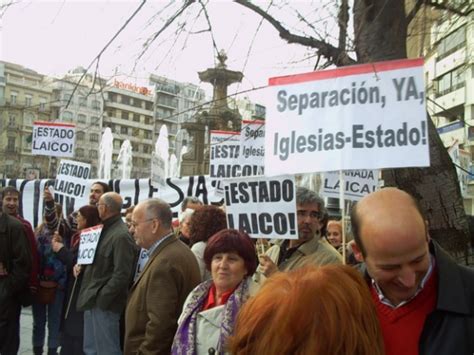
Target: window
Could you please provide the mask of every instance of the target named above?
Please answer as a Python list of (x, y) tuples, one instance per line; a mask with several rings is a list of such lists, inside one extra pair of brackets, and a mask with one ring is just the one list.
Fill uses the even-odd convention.
[(129, 116), (129, 113), (126, 111), (122, 111), (121, 114), (121, 118), (125, 120), (128, 120)]
[(18, 92), (15, 91), (11, 91), (10, 96), (12, 106), (13, 104), (14, 106), (17, 102), (17, 100)]
[(73, 104), (73, 99), (72, 101), (71, 99), (72, 95), (70, 94), (64, 94), (63, 99), (64, 103), (66, 104), (71, 100), (71, 104)]
[(91, 119), (91, 125), (95, 126), (99, 126), (100, 124), (100, 118), (96, 116), (92, 116)]
[(151, 117), (147, 116), (145, 116), (145, 124), (148, 125), (151, 123)]
[(35, 118), (34, 114), (27, 112), (24, 116), (24, 125), (26, 126), (30, 126), (32, 125)]
[(88, 106), (87, 105), (87, 98), (83, 96), (79, 96), (79, 106), (84, 107)]
[[(121, 145), (121, 140), (117, 139), (115, 139), (113, 143), (114, 147), (114, 149), (120, 149)], [(115, 158), (114, 161), (116, 160)]]
[(79, 114), (78, 117), (78, 123), (80, 123), (85, 124), (87, 121), (86, 116), (83, 114)]
[(121, 126), (120, 133), (123, 134), (127, 135), (128, 133), (128, 127), (124, 126)]
[(135, 113), (133, 115), (133, 121), (138, 122), (140, 122), (140, 115)]
[(139, 137), (140, 135), (140, 129), (138, 128), (133, 128), (132, 131), (132, 136), (135, 137)]
[(460, 88), (464, 87), (465, 83), (465, 71), (463, 67), (459, 67), (445, 74), (437, 79), (437, 97), (442, 96)]
[(10, 114), (9, 117), (9, 121), (8, 125), (11, 129), (12, 128), (16, 127), (16, 115), (12, 114)]
[(83, 132), (77, 132), (76, 136), (77, 138), (77, 140), (82, 140), (80, 141), (84, 140), (85, 136), (85, 133)]
[(438, 61), (459, 49), (465, 46), (466, 40), (466, 26), (462, 26), (441, 40), (438, 45)]
[(145, 106), (146, 110), (150, 110), (149, 111), (153, 110), (153, 103), (148, 101), (145, 101)]
[(64, 111), (62, 114), (63, 121), (68, 122), (72, 122), (73, 118), (73, 113), (72, 113), (68, 111)]
[(109, 100), (112, 102), (117, 102), (117, 94), (115, 93), (110, 92), (109, 95)]
[(96, 110), (99, 110), (100, 108), (100, 101), (97, 100), (93, 100), (92, 103), (92, 108)]
[(7, 149), (9, 152), (13, 152), (15, 149), (15, 139), (16, 141), (15, 137), (8, 137)]
[(121, 103), (126, 105), (130, 105), (130, 97), (122, 95), (121, 96)]
[(44, 111), (46, 110), (46, 105), (47, 99), (44, 97), (40, 97), (39, 100), (39, 111), (43, 112)]
[(89, 158), (93, 159), (97, 159), (98, 157), (98, 152), (95, 150), (90, 150), (89, 153)]
[(99, 140), (99, 135), (95, 133), (91, 133), (90, 136), (90, 142), (98, 142)]
[(29, 107), (30, 106), (32, 105), (32, 94), (25, 94), (25, 106)]
[(84, 157), (84, 149), (82, 148), (76, 148), (76, 157), (80, 158)]
[(107, 108), (107, 113), (108, 117), (115, 117), (116, 111), (115, 113), (115, 109), (111, 108), (109, 108), (108, 110)]
[(145, 138), (148, 139), (152, 139), (152, 135), (151, 131), (149, 131), (145, 130)]

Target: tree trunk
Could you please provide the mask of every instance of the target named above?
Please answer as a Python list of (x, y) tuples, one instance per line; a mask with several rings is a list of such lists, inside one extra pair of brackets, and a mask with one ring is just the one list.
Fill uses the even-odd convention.
[[(416, 197), (420, 202), (426, 213), (431, 237), (436, 240), (446, 249), (456, 256), (462, 255), (467, 252), (468, 244), (468, 225), (459, 184), (455, 168), (430, 118), (428, 116), (430, 159), (430, 167), (420, 168), (387, 169), (383, 171), (383, 177), (386, 186), (396, 186)], [(360, 63), (407, 58), (406, 48), (407, 28), (404, 1), (398, 0), (354, 0), (354, 34), (357, 57)]]

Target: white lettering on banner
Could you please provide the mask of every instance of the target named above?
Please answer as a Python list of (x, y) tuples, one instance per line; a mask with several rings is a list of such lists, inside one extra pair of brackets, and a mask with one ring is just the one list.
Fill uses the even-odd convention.
[[(240, 151), (241, 153), (238, 159), (240, 165), (244, 167), (241, 171), (242, 171), (241, 176), (252, 176), (263, 175), (264, 171), (265, 138), (265, 126), (264, 121), (250, 121), (244, 120), (240, 136)], [(244, 168), (250, 166), (251, 168), (250, 172), (245, 170)]]
[(245, 231), (254, 238), (263, 238), (298, 239), (296, 216), (295, 187), (294, 176), (281, 176), (272, 178), (260, 177), (254, 177), (234, 179), (229, 179), (224, 181), (225, 189), (225, 198), (228, 227)]
[(54, 186), (54, 190), (59, 194), (77, 198), (86, 196), (86, 186), (87, 180), (90, 176), (91, 168), (90, 164), (79, 162), (66, 160), (62, 160), (58, 167), (56, 179)]
[[(216, 197), (214, 193), (216, 182), (211, 181), (207, 176), (190, 176), (183, 178), (175, 178), (167, 179), (165, 187), (156, 187), (150, 184), (150, 179), (128, 179), (106, 180), (90, 179), (85, 182), (85, 192), (79, 196), (75, 197), (59, 194), (55, 190), (55, 200), (63, 205), (65, 216), (89, 203), (88, 198), (91, 185), (97, 181), (103, 181), (114, 191), (120, 194), (123, 199), (123, 211), (129, 207), (149, 198), (160, 198), (169, 203), (172, 209), (174, 217), (177, 217), (181, 203), (185, 197), (190, 196), (197, 197), (205, 204), (221, 204), (224, 196)], [(20, 207), (19, 214), (26, 219), (35, 227), (41, 223), (44, 203), (42, 196), (46, 185), (55, 185), (55, 179), (30, 180), (10, 179), (0, 179), (0, 187), (8, 186), (12, 186), (16, 188), (20, 191)]]
[[(344, 198), (347, 200), (357, 201), (366, 195), (377, 190), (378, 186), (378, 170), (358, 170), (356, 171), (344, 171)], [(339, 196), (340, 187), (339, 172), (326, 172), (323, 176), (323, 185), (322, 183), (320, 194), (325, 197), (329, 197), (338, 198)]]
[(372, 169), (394, 167), (429, 166), (428, 128), (426, 120), (425, 98), (423, 78), (423, 60), (417, 59), (375, 63), (278, 78), (271, 78), (266, 105), (268, 109), (265, 138), (265, 173), (271, 175), (343, 170)]
[(87, 265), (93, 263), (97, 247), (103, 227), (103, 225), (99, 225), (86, 229), (82, 230), (80, 236), (80, 240), (77, 263), (81, 265)]
[(74, 157), (75, 131), (75, 125), (71, 124), (44, 122), (37, 121), (33, 123), (32, 146), (32, 153), (38, 155), (43, 155), (63, 157)]

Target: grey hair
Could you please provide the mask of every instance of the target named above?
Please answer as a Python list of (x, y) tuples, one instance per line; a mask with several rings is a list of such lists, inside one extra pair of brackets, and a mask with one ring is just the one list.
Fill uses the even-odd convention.
[(117, 198), (111, 193), (107, 193), (102, 196), (105, 205), (109, 208), (110, 212), (114, 213), (120, 213), (122, 208), (122, 205), (123, 201), (121, 197)]
[(146, 207), (146, 215), (149, 219), (153, 218), (157, 218), (163, 226), (165, 228), (171, 228), (172, 220), (172, 212), (169, 204), (163, 200), (156, 198), (152, 198), (154, 199), (149, 199), (144, 202)]
[(193, 204), (197, 204), (201, 205), (203, 204), (201, 200), (199, 200), (199, 198), (193, 196), (189, 196), (185, 198), (184, 199), (181, 205), (181, 210), (183, 213), (186, 209), (188, 204), (192, 203)]
[(320, 210), (324, 210), (325, 208), (324, 200), (315, 192), (304, 187), (298, 187), (296, 191), (296, 203), (299, 205), (312, 204), (316, 204)]

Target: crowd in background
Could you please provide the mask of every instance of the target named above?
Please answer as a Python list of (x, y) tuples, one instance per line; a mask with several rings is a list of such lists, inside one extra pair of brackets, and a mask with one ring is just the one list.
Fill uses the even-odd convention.
[[(94, 182), (91, 187), (89, 203), (66, 217), (47, 187), (43, 193), (44, 205), (43, 221), (35, 230), (18, 214), (20, 195), (14, 187), (5, 187), (2, 192), (2, 213), (0, 217), (0, 354), (16, 354), (19, 346), (19, 327), (21, 307), (31, 305), (33, 313), (33, 355), (42, 355), (46, 344), (48, 355), (65, 354), (298, 354), (473, 354), (474, 347), (474, 270), (458, 265), (430, 238), (423, 214), (417, 202), (405, 192), (390, 187), (368, 195), (354, 207), (351, 218), (354, 239), (343, 245), (343, 222), (329, 218), (324, 202), (315, 192), (299, 187), (296, 193), (298, 240), (255, 240), (243, 232), (227, 228), (224, 207), (205, 205), (195, 197), (184, 198), (178, 218), (174, 220), (170, 205), (159, 199), (149, 199), (129, 208), (122, 214), (123, 199), (103, 182)], [(93, 264), (78, 265), (78, 256), (81, 232), (88, 228), (101, 225), (101, 232)]]

